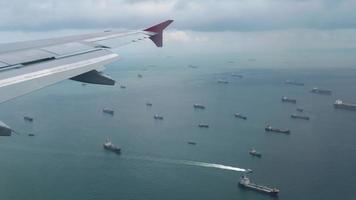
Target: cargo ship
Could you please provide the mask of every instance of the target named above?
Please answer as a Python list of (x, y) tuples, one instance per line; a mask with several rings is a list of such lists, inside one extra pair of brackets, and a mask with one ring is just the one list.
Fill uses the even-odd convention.
[(216, 82), (224, 84), (228, 84), (229, 82), (226, 80), (220, 79)]
[(296, 108), (296, 111), (301, 112), (303, 112), (305, 110), (301, 108)]
[(256, 157), (261, 158), (262, 154), (258, 152), (253, 148), (249, 151), (249, 154)]
[(284, 102), (297, 104), (295, 103), (297, 102), (296, 99), (292, 99), (285, 96), (283, 97), (282, 97), (281, 101)]
[(232, 73), (231, 76), (234, 77), (243, 78), (243, 75), (239, 74)]
[(121, 148), (120, 148), (113, 144), (112, 143), (108, 138), (104, 144), (103, 143), (103, 148), (106, 150), (111, 151), (117, 154), (121, 154)]
[(265, 186), (261, 185), (257, 185), (257, 184), (251, 182), (248, 177), (244, 175), (245, 176), (242, 176), (239, 182), (239, 186), (243, 188), (254, 190), (259, 192), (275, 196), (278, 195), (279, 191), (280, 190), (276, 188), (272, 188)]
[(114, 110), (108, 109), (109, 108), (104, 108), (103, 111), (103, 113), (110, 114), (110, 115), (114, 115)]
[(153, 104), (149, 102), (146, 102), (146, 106), (151, 107)]
[(315, 94), (330, 95), (332, 94), (332, 91), (331, 90), (321, 89), (317, 87), (314, 87), (310, 92)]
[(203, 128), (209, 128), (209, 125), (208, 124), (204, 124), (200, 123), (202, 124), (198, 124), (198, 127)]
[(195, 104), (192, 106), (196, 109), (205, 109), (205, 106), (200, 104)]
[(29, 122), (33, 122), (34, 119), (33, 118), (28, 116), (24, 116), (24, 120)]
[(334, 108), (338, 109), (351, 110), (356, 111), (356, 104), (346, 103), (345, 104), (342, 100), (338, 99), (339, 100), (336, 100), (334, 104)]
[(157, 114), (155, 114), (154, 117), (154, 119), (159, 120), (163, 120), (164, 119), (163, 116), (161, 116)]
[(290, 134), (290, 130), (286, 129), (280, 129), (271, 127), (273, 126), (267, 125), (265, 129), (266, 132), (274, 132), (279, 133)]
[(191, 141), (186, 142), (190, 145), (196, 145), (198, 143)]
[(291, 118), (296, 119), (310, 120), (310, 117), (301, 115), (293, 114), (291, 114)]
[(285, 83), (286, 84), (298, 86), (304, 86), (304, 83), (295, 81), (294, 79), (294, 81), (288, 80), (286, 80)]
[(242, 119), (247, 120), (247, 117), (240, 114), (240, 113), (236, 113), (233, 115), (237, 118), (238, 118)]

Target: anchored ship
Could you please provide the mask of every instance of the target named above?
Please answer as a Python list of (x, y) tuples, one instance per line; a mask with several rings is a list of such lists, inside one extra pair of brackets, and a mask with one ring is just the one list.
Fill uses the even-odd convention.
[(308, 120), (310, 119), (310, 117), (301, 115), (293, 114), (291, 114), (291, 118), (295, 119), (299, 119)]
[(118, 154), (121, 154), (121, 148), (120, 148), (113, 144), (112, 143), (108, 138), (104, 144), (103, 143), (103, 148), (106, 150), (111, 151)]
[(154, 119), (159, 120), (163, 120), (164, 119), (163, 116), (161, 116), (157, 114), (155, 114), (154, 117)]
[(258, 152), (253, 148), (249, 151), (249, 154), (256, 157), (261, 158), (262, 154)]
[(242, 176), (239, 182), (239, 186), (245, 188), (253, 190), (267, 194), (272, 195), (278, 195), (279, 191), (279, 189), (275, 188), (271, 188), (266, 186), (260, 185), (258, 185), (254, 183), (253, 184), (245, 174), (244, 176)]
[(108, 109), (109, 108), (104, 108), (103, 111), (103, 113), (110, 114), (110, 115), (114, 115), (114, 110)]
[(195, 104), (192, 106), (196, 109), (205, 109), (205, 106), (200, 104)]
[(286, 80), (285, 83), (286, 84), (300, 86), (304, 86), (304, 83), (295, 81), (294, 79), (294, 81), (288, 80)]
[(228, 84), (229, 82), (226, 80), (220, 79), (216, 82), (224, 84)]
[(338, 109), (351, 110), (355, 111), (356, 109), (356, 104), (346, 103), (345, 104), (342, 100), (338, 99), (339, 100), (336, 100), (334, 104), (334, 108)]
[(202, 124), (202, 123), (198, 125), (198, 127), (203, 128), (209, 128), (209, 125), (207, 124)]
[(294, 103), (295, 104), (296, 103), (296, 99), (292, 99), (285, 96), (283, 97), (282, 97), (281, 101), (283, 102)]
[(233, 115), (237, 118), (238, 118), (242, 119), (247, 120), (247, 117), (240, 114), (240, 113), (236, 113)]
[(296, 108), (296, 111), (301, 112), (303, 112), (305, 110), (301, 108)]
[(33, 122), (34, 119), (33, 118), (28, 116), (24, 116), (24, 120), (29, 122)]
[(267, 125), (265, 129), (266, 132), (274, 132), (279, 133), (290, 134), (290, 130), (286, 129), (280, 129), (271, 127), (273, 126)]
[(309, 92), (316, 94), (331, 95), (332, 93), (332, 91), (331, 90), (321, 89), (317, 87), (315, 87)]

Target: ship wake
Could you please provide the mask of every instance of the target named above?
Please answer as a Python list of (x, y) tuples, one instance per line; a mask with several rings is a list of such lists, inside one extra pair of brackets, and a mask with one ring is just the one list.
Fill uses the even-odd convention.
[(165, 163), (170, 164), (183, 165), (196, 166), (200, 167), (213, 168), (217, 169), (233, 171), (240, 172), (246, 172), (247, 170), (245, 169), (231, 166), (213, 163), (200, 162), (196, 161), (184, 160), (179, 160), (163, 158), (157, 158), (145, 156), (121, 156), (129, 159), (142, 160), (149, 161)]

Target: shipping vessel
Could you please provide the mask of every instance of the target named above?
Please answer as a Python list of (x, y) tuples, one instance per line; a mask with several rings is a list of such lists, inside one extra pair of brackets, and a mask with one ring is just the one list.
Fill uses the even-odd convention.
[(334, 108), (338, 109), (351, 110), (356, 111), (356, 104), (346, 103), (345, 104), (342, 100), (338, 99), (339, 100), (336, 100), (334, 104)]
[(254, 183), (253, 184), (245, 174), (244, 176), (242, 176), (239, 182), (239, 186), (243, 188), (254, 190), (259, 192), (271, 195), (278, 195), (279, 191), (279, 189), (275, 188), (271, 188), (266, 186), (260, 185), (258, 185)]
[(284, 102), (290, 103), (294, 103), (295, 104), (297, 102), (296, 99), (292, 99), (285, 96), (283, 97), (282, 97), (281, 101)]
[(315, 94), (330, 95), (332, 94), (332, 91), (331, 90), (321, 89), (317, 87), (314, 87), (310, 92)]

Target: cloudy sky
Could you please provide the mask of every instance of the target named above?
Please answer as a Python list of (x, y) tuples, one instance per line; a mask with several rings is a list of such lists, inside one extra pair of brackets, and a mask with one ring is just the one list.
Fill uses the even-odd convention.
[(58, 35), (75, 32), (84, 32), (109, 28), (126, 29), (138, 29), (168, 19), (174, 19), (175, 21), (166, 36), (167, 51), (171, 54), (183, 55), (183, 52), (193, 54), (221, 54), (240, 57), (244, 54), (248, 57), (256, 57), (260, 66), (263, 62), (269, 65), (284, 65), (288, 63), (295, 66), (304, 65), (353, 67), (356, 60), (354, 54), (356, 50), (356, 0), (350, 0), (57, 0), (16, 0), (8, 1), (0, 0), (0, 13), (2, 17), (0, 21), (1, 42), (26, 39), (47, 35)]

